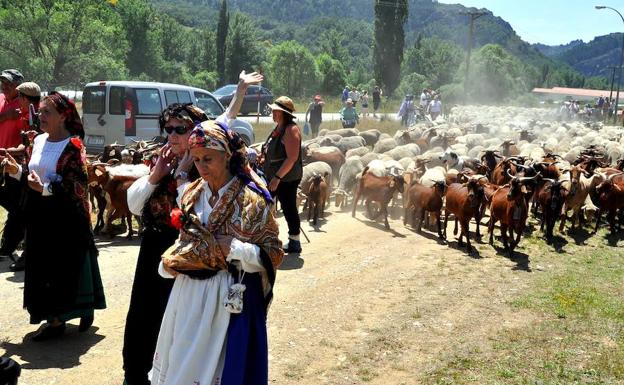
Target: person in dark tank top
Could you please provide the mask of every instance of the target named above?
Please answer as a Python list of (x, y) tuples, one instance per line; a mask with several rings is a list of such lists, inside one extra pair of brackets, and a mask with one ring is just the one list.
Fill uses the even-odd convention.
[(300, 221), (296, 202), (297, 190), (303, 174), (303, 169), (301, 151), (301, 131), (294, 121), (295, 106), (291, 99), (285, 96), (280, 96), (270, 106), (273, 111), (273, 118), (276, 126), (263, 146), (264, 164), (264, 171), (270, 192), (279, 201), (288, 225), (289, 240), (288, 245), (283, 248), (286, 253), (300, 253), (302, 249), (299, 238), (300, 232)]

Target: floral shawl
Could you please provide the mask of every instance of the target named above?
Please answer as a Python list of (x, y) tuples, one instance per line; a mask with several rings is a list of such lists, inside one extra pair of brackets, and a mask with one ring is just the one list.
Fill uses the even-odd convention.
[(172, 248), (163, 255), (163, 263), (168, 267), (181, 272), (192, 270), (228, 270), (228, 265), (225, 256), (213, 235), (218, 234), (229, 235), (243, 242), (247, 242), (259, 246), (262, 262), (267, 274), (262, 278), (266, 296), (275, 280), (275, 271), (282, 261), (283, 255), (282, 245), (278, 237), (279, 230), (270, 205), (261, 195), (246, 187), (241, 179), (236, 178), (224, 193), (211, 213), (206, 224), (201, 223), (193, 208), (203, 189), (204, 184), (201, 178), (190, 184), (186, 189), (181, 201), (181, 207), (184, 217), (180, 236)]

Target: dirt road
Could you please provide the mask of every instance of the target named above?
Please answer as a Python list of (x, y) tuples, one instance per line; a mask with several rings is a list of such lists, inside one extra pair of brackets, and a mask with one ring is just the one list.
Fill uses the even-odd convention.
[[(527, 273), (522, 265), (494, 253), (485, 245), (478, 245), (482, 257), (471, 256), (457, 249), (450, 229), (451, 247), (440, 245), (432, 235), (421, 236), (404, 227), (397, 216), (390, 222), (392, 230), (386, 232), (381, 224), (369, 221), (359, 212), (356, 218), (332, 209), (318, 230), (305, 223), (304, 228), (311, 240), (299, 257), (287, 256), (278, 274), (275, 295), (269, 316), (270, 378), (272, 384), (415, 384), (423, 381), (439, 361), (456, 354), (488, 349), (488, 338), (502, 329), (521, 326), (531, 321), (531, 315), (507, 305), (539, 272)], [(35, 330), (37, 326), (28, 324), (28, 313), (21, 307), (24, 274), (8, 272), (8, 261), (0, 261), (0, 294), (3, 310), (0, 314), (0, 354), (11, 356), (23, 364), (24, 370), (20, 384), (31, 385), (62, 384), (122, 384), (121, 351), (124, 325), (138, 249), (138, 241), (128, 242), (119, 237), (113, 241), (99, 241), (100, 262), (109, 308), (96, 314), (95, 327), (87, 334), (77, 334), (77, 325), (69, 326), (65, 339), (43, 343), (33, 343), (24, 337)]]

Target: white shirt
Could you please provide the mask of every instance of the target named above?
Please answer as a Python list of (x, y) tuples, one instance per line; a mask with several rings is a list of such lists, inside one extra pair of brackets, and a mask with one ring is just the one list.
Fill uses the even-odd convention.
[[(34, 171), (39, 177), (43, 186), (42, 196), (53, 195), (49, 190), (49, 184), (54, 181), (51, 179), (56, 176), (57, 164), (60, 157), (63, 151), (67, 145), (70, 139), (69, 137), (59, 142), (52, 142), (48, 140), (49, 135), (45, 133), (37, 136), (34, 140), (31, 158), (28, 167), (30, 171)], [(22, 170), (20, 166), (16, 174), (10, 174), (16, 179), (21, 179)]]
[(429, 106), (430, 112), (434, 112), (437, 113), (441, 112), (441, 101), (439, 100), (432, 100)]

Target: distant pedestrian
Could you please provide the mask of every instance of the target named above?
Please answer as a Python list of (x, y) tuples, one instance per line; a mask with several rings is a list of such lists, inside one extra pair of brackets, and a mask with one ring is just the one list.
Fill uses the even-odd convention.
[(315, 95), (312, 101), (309, 105), (305, 117), (305, 121), (309, 122), (311, 130), (312, 137), (317, 137), (318, 135), (320, 125), (322, 122), (322, 114), (324, 103), (320, 95)]
[(342, 92), (341, 100), (344, 105), (349, 97), (350, 87), (346, 85)]
[(409, 125), (411, 116), (414, 114), (415, 108), (413, 100), (413, 95), (407, 94), (401, 105), (397, 114), (397, 118), (401, 118), (401, 124), (406, 127), (410, 126)]
[(346, 102), (346, 106), (341, 109), (339, 113), (343, 128), (354, 128), (359, 121), (359, 117), (356, 109), (354, 106), (353, 101), (349, 98)]
[(375, 113), (372, 115), (376, 117), (376, 114), (380, 106), (381, 101), (381, 97), (383, 93), (379, 86), (375, 86), (373, 92), (372, 91), (373, 103), (373, 112)]
[(364, 117), (368, 117), (368, 106), (369, 100), (368, 91), (364, 91), (361, 97), (362, 116)]
[(441, 103), (439, 95), (436, 95), (433, 100), (429, 103), (428, 110), (428, 111), (431, 116), (431, 121), (435, 121), (437, 117), (441, 114), (442, 108), (442, 103)]

